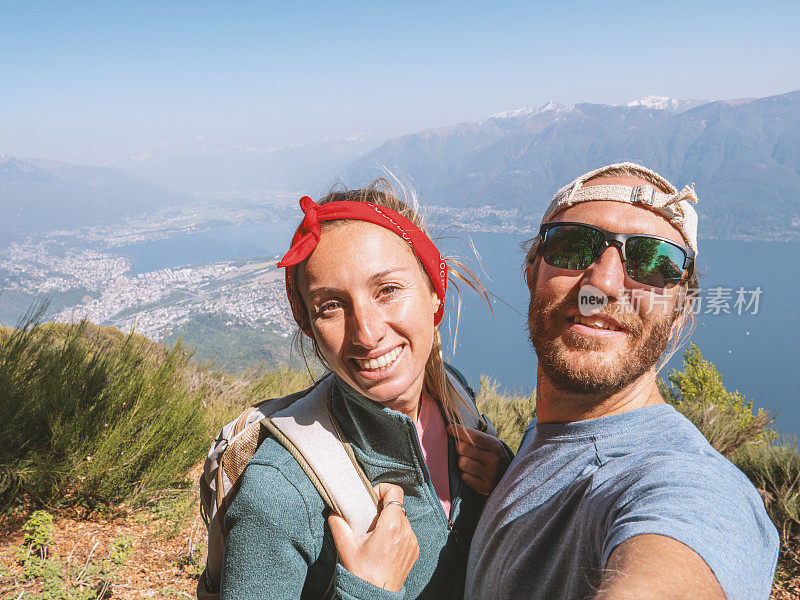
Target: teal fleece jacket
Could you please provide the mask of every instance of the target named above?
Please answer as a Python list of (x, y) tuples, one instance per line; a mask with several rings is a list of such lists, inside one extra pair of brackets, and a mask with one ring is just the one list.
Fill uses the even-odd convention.
[[(451, 516), (446, 516), (432, 485), (414, 424), (407, 415), (387, 408), (358, 394), (337, 377), (331, 393), (332, 413), (370, 481), (373, 485), (384, 482), (400, 485), (405, 493), (404, 507), (419, 544), (420, 555), (401, 590), (397, 592), (383, 590), (351, 574), (338, 563), (334, 542), (326, 520), (328, 512), (320, 496), (297, 462), (281, 444), (271, 437), (263, 442), (243, 473), (240, 488), (225, 517), (227, 535), (220, 596), (224, 600), (322, 599), (332, 581), (332, 597), (344, 600), (377, 599), (395, 600), (428, 599), (462, 599), (467, 561), (471, 540), (486, 499), (462, 482), (457, 464), (457, 454), (451, 437), (448, 450), (451, 502)], [(452, 370), (473, 396), (460, 374)]]

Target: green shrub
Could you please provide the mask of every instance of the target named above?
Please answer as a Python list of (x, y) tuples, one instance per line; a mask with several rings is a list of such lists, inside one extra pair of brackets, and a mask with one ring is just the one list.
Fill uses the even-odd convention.
[(22, 573), (20, 577), (21, 581), (37, 581), (40, 585), (40, 591), (24, 597), (34, 600), (98, 600), (111, 598), (111, 583), (117, 579), (117, 572), (88, 561), (85, 565), (70, 565), (60, 559), (46, 560), (33, 554), (25, 559)]
[(61, 579), (61, 570), (60, 566), (57, 562), (33, 555), (29, 557), (24, 561), (24, 565), (21, 577), (23, 581), (38, 579), (44, 580), (45, 584), (57, 582)]
[(774, 522), (783, 528), (788, 527), (800, 532), (800, 456), (798, 452), (796, 439), (776, 444), (752, 445), (740, 448), (731, 458), (738, 468), (744, 472), (763, 497), (767, 511)]
[(180, 380), (181, 369), (186, 363), (179, 344), (163, 357), (151, 362), (135, 345), (126, 344), (119, 349), (114, 366), (118, 374), (111, 382), (106, 391), (112, 399), (113, 408), (95, 427), (99, 434), (93, 442), (94, 455), (87, 455), (83, 464), (83, 488), (106, 501), (117, 502), (129, 498), (135, 500), (144, 499), (154, 492), (166, 488), (183, 477), (188, 469), (207, 451), (209, 426), (206, 415), (202, 410), (202, 393), (191, 392)]
[(281, 366), (276, 369), (265, 371), (257, 375), (254, 382), (244, 395), (244, 400), (248, 405), (256, 403), (268, 398), (279, 398), (303, 389), (312, 385), (313, 381), (312, 375), (308, 372), (285, 366)]
[(114, 541), (110, 555), (111, 562), (118, 566), (122, 566), (127, 560), (133, 548), (133, 537), (130, 535), (124, 535), (119, 537)]
[(23, 540), (32, 553), (39, 553), (42, 558), (46, 558), (46, 553), (48, 548), (53, 545), (54, 521), (53, 516), (45, 510), (39, 510), (34, 512), (28, 520), (23, 524), (22, 529), (24, 535)]
[(7, 506), (20, 494), (42, 504), (58, 500), (70, 503), (116, 503), (126, 500), (138, 501), (182, 478), (188, 468), (205, 453), (212, 428), (202, 407), (202, 391), (193, 390), (180, 379), (189, 359), (179, 345), (169, 351), (135, 336), (117, 337), (84, 322), (76, 326), (42, 325), (30, 321), (15, 329), (0, 329), (0, 506)]
[(763, 409), (753, 410), (753, 401), (748, 401), (738, 392), (728, 392), (723, 384), (721, 375), (713, 364), (703, 359), (701, 352), (694, 343), (683, 354), (684, 360), (681, 372), (673, 369), (667, 377), (668, 383), (659, 382), (662, 396), (695, 424), (717, 451), (728, 457), (739, 448), (750, 443), (765, 443), (774, 439), (777, 435), (772, 428), (774, 417)]

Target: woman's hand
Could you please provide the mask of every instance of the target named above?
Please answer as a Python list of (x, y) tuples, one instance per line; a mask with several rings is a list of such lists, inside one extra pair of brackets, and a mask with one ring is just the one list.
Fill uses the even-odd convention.
[(419, 555), (419, 548), (416, 536), (407, 518), (402, 505), (404, 494), (402, 488), (394, 484), (382, 483), (374, 487), (378, 498), (380, 510), (373, 529), (363, 535), (357, 535), (343, 518), (336, 514), (330, 514), (328, 521), (339, 555), (341, 564), (350, 572), (360, 578), (378, 587), (392, 591), (398, 591), (402, 588), (409, 573)]
[(462, 480), (479, 493), (483, 495), (489, 495), (495, 487), (507, 469), (514, 456), (498, 438), (483, 432), (460, 425), (452, 424), (447, 427), (448, 433), (454, 437), (457, 451), (459, 455), (458, 464), (462, 474)]

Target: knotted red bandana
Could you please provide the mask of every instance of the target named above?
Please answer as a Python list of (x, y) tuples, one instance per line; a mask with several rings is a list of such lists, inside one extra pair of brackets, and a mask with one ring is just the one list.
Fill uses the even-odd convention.
[[(434, 319), (434, 325), (440, 324), (443, 314), (447, 283), (447, 266), (440, 252), (426, 234), (410, 221), (398, 213), (385, 207), (366, 202), (344, 201), (335, 201), (320, 205), (307, 196), (300, 199), (300, 206), (305, 216), (293, 237), (290, 249), (276, 266), (286, 268), (286, 288), (292, 305), (293, 315), (298, 324), (302, 326), (301, 315), (298, 314), (299, 307), (294, 306), (289, 293), (294, 284), (293, 267), (310, 256), (318, 244), (321, 236), (321, 222), (341, 219), (358, 220), (372, 223), (381, 226), (398, 235), (410, 245), (412, 250), (419, 259), (432, 283), (435, 291), (441, 302)], [(303, 330), (307, 335), (311, 336), (311, 331)]]

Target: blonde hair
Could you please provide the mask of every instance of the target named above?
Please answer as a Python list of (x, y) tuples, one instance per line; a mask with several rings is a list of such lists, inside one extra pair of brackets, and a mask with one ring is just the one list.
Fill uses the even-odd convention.
[[(337, 201), (369, 202), (392, 210), (400, 214), (429, 236), (418, 209), (418, 203), (414, 192), (399, 182), (404, 198), (398, 196), (387, 179), (378, 178), (365, 188), (353, 190), (333, 188), (328, 194), (318, 201), (320, 205)], [(425, 365), (424, 386), (427, 391), (440, 405), (448, 422), (462, 424), (461, 412), (465, 409), (483, 420), (473, 404), (462, 397), (451, 382), (444, 364), (439, 328), (435, 326), (431, 351)], [(458, 298), (456, 328), (460, 314), (461, 292), (458, 282), (464, 283), (478, 294), (491, 306), (487, 291), (476, 274), (460, 260), (442, 254), (448, 267), (448, 280), (455, 290)], [(302, 355), (306, 356), (304, 344), (306, 337), (302, 332), (311, 330), (309, 314), (298, 285), (294, 285), (288, 291), (290, 303), (295, 314), (302, 321), (294, 340)], [(311, 336), (312, 352), (325, 368), (332, 371), (331, 367), (323, 357), (316, 340)], [(427, 281), (431, 282), (419, 259), (414, 255)], [(323, 226), (327, 226), (338, 221), (326, 221)], [(304, 262), (297, 265), (295, 269), (304, 267)]]

